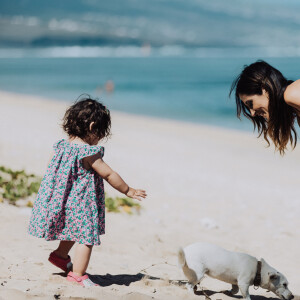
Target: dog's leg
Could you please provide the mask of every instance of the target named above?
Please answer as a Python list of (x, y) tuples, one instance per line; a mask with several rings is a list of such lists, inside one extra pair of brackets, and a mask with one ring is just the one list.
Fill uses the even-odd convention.
[(247, 300), (251, 300), (249, 292), (249, 285), (247, 284), (238, 284), (239, 289), (243, 297), (243, 299)]
[(197, 285), (199, 281), (198, 278), (199, 278), (198, 273), (197, 273), (192, 269), (189, 268), (187, 264), (185, 264), (182, 269), (183, 271), (183, 272), (188, 280), (188, 284), (187, 282), (186, 287), (190, 292), (194, 292), (194, 290), (197, 290), (196, 285)]
[(187, 288), (189, 292), (194, 292), (194, 288), (195, 289), (198, 282), (197, 278), (197, 274), (191, 269), (185, 268), (184, 270), (184, 274), (185, 274), (188, 280), (188, 284), (187, 282), (186, 287)]
[(187, 284), (186, 282), (186, 287), (189, 292), (194, 292), (194, 290), (196, 286), (197, 285), (189, 282)]
[(239, 292), (239, 288), (238, 285), (232, 285), (232, 290), (231, 288), (230, 293), (234, 295), (238, 293)]
[(193, 292), (197, 291), (197, 286), (198, 282), (200, 285), (202, 278), (203, 280), (204, 274), (204, 272), (194, 272), (193, 280), (190, 280), (186, 285), (187, 289), (191, 292)]
[[(197, 273), (197, 278), (199, 286), (200, 285), (202, 280), (204, 277), (204, 272), (199, 272), (201, 273)], [(197, 291), (197, 286), (194, 287), (194, 292)]]

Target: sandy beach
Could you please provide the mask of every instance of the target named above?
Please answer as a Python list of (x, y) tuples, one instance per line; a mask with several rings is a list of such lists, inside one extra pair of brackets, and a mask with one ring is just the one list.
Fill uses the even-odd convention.
[[(110, 213), (106, 215), (106, 234), (101, 238), (102, 246), (94, 247), (88, 272), (101, 287), (86, 289), (68, 283), (62, 273), (47, 261), (49, 253), (58, 245), (57, 241), (49, 242), (27, 235), (27, 227), (31, 209), (0, 203), (0, 299), (124, 299), (128, 300), (149, 299), (195, 299), (204, 300), (205, 296), (200, 288), (197, 295), (190, 294), (184, 286), (185, 277), (177, 265), (177, 249), (194, 242), (205, 241), (216, 244), (230, 250), (244, 252), (265, 260), (288, 278), (295, 299), (300, 299), (300, 278), (298, 272), (300, 264), (300, 219), (299, 184), (300, 146), (282, 157), (271, 147), (267, 149), (265, 141), (256, 139), (256, 134), (160, 119), (133, 115), (112, 111), (112, 138), (103, 144), (105, 148), (105, 161), (123, 177), (133, 187), (146, 189), (149, 197), (142, 202), (142, 212), (133, 215)], [(24, 169), (39, 175), (43, 175), (55, 141), (65, 136), (59, 126), (67, 104), (31, 96), (21, 95), (0, 91), (0, 164), (15, 169)], [(232, 286), (206, 277), (200, 285), (211, 299), (237, 299), (219, 292)], [(251, 286), (250, 291), (253, 300), (278, 299), (274, 294), (262, 289), (255, 290)], [(117, 195), (113, 189), (106, 185), (108, 195)]]

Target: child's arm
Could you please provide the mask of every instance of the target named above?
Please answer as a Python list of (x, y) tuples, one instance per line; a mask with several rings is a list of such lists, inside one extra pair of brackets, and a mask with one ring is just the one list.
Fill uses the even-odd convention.
[(140, 198), (144, 198), (147, 196), (145, 191), (144, 190), (136, 189), (129, 187), (122, 178), (121, 178), (119, 174), (114, 171), (104, 162), (99, 154), (97, 154), (87, 158), (90, 166), (104, 179), (115, 189), (131, 198), (133, 198), (141, 201), (142, 199)]

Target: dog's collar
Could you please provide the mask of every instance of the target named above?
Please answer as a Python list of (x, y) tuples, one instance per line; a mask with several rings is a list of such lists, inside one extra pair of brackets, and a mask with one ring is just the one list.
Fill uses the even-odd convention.
[(261, 261), (258, 261), (257, 264), (257, 269), (255, 277), (253, 283), (255, 287), (259, 288), (259, 287), (261, 283)]

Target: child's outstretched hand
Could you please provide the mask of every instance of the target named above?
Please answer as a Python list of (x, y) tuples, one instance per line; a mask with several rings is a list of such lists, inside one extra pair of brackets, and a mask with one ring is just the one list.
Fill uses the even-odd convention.
[(138, 189), (134, 189), (130, 187), (129, 188), (129, 189), (127, 193), (126, 192), (126, 196), (130, 197), (131, 198), (136, 199), (140, 201), (143, 200), (140, 198), (146, 198), (147, 194), (146, 195), (146, 191)]

